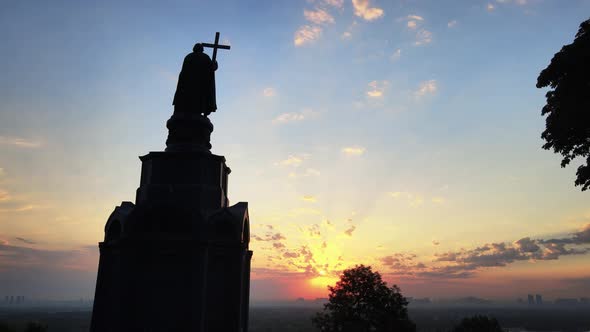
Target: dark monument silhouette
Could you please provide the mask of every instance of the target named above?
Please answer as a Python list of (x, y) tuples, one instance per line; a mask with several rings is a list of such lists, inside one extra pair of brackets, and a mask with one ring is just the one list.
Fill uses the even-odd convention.
[[(91, 331), (248, 331), (250, 264), (252, 253), (249, 249), (249, 219), (247, 203), (243, 202), (230, 206), (227, 189), (230, 169), (225, 163), (225, 157), (211, 154), (210, 135), (214, 128), (207, 116), (216, 109), (214, 72), (217, 68), (216, 53), (218, 48), (229, 49), (229, 46), (219, 45), (219, 32), (213, 44), (196, 44), (192, 52), (185, 58), (174, 98), (174, 113), (167, 123), (169, 131), (165, 152), (152, 152), (140, 158), (142, 165), (140, 185), (136, 193), (136, 203), (124, 202), (114, 210), (106, 222), (104, 241), (99, 243), (100, 257), (91, 326)], [(203, 47), (213, 47), (213, 60), (203, 52)]]

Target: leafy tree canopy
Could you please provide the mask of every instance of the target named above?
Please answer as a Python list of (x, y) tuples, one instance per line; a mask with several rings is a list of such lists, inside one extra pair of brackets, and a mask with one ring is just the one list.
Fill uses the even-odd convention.
[(547, 102), (542, 111), (542, 115), (547, 115), (546, 122), (546, 128), (541, 137), (545, 140), (544, 149), (551, 150), (563, 156), (560, 166), (564, 167), (577, 157), (586, 158), (586, 162), (577, 169), (575, 185), (582, 186), (583, 191), (590, 187), (590, 54), (590, 19), (581, 24), (578, 32), (573, 43), (562, 47), (560, 51), (554, 55), (548, 67), (541, 72), (537, 80), (537, 88), (549, 87), (546, 97)]
[(334, 331), (345, 332), (351, 331), (358, 332), (372, 331), (379, 332), (394, 331), (399, 332), (412, 331), (416, 330), (415, 324), (408, 318), (407, 309), (408, 300), (400, 294), (400, 289), (394, 284), (390, 289), (377, 272), (373, 272), (370, 266), (359, 265), (344, 271), (335, 286), (329, 286), (329, 302), (325, 304), (324, 311), (316, 315), (313, 319), (314, 325), (324, 332), (330, 332)]

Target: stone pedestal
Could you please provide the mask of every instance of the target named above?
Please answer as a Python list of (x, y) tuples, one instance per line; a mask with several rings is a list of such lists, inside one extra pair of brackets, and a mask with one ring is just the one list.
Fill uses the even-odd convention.
[(142, 162), (141, 181), (136, 194), (136, 203), (124, 202), (113, 211), (106, 224), (104, 241), (99, 244), (100, 258), (91, 327), (91, 331), (248, 331), (248, 322), (250, 264), (252, 253), (249, 249), (249, 220), (247, 203), (243, 202), (230, 206), (227, 194), (229, 169), (225, 163), (225, 157), (210, 154), (209, 138), (213, 127), (206, 117), (173, 117), (167, 122), (170, 130), (166, 152), (152, 152), (140, 158)]
[(207, 152), (211, 149), (210, 138), (211, 133), (213, 130), (213, 125), (208, 118), (199, 114), (184, 112), (175, 112), (167, 122), (167, 127), (169, 130), (169, 134), (166, 143), (167, 146), (166, 151), (198, 151)]

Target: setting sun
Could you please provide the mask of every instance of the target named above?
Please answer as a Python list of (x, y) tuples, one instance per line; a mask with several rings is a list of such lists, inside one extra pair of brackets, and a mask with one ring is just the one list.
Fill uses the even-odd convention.
[(330, 276), (319, 276), (309, 280), (311, 286), (315, 288), (327, 289), (327, 286), (332, 286), (336, 284), (336, 283), (339, 279), (338, 277)]

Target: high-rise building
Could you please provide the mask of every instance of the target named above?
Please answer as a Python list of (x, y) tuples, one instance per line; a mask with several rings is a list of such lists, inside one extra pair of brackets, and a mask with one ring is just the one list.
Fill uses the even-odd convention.
[(532, 294), (528, 294), (528, 303), (529, 305), (533, 305), (535, 304), (533, 295)]
[(538, 294), (536, 294), (535, 297), (535, 301), (537, 305), (542, 305), (543, 303), (542, 295)]

